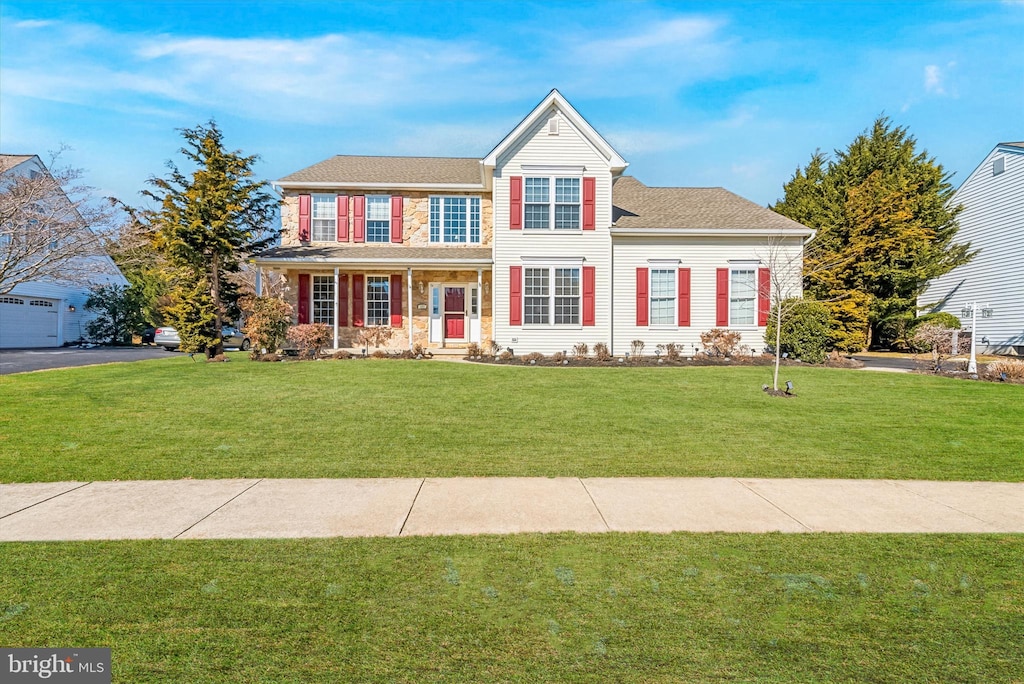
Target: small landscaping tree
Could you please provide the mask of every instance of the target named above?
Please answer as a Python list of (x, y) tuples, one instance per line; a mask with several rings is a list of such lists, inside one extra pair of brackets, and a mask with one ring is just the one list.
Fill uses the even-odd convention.
[(274, 354), (285, 340), (287, 335), (292, 313), (292, 307), (284, 301), (275, 297), (247, 297), (242, 299), (240, 303), (246, 315), (246, 324), (243, 331), (248, 335), (253, 346), (252, 357), (257, 358), (265, 351)]
[(319, 356), (322, 351), (332, 340), (333, 332), (330, 326), (320, 323), (294, 325), (287, 330), (287, 339), (295, 344), (299, 348), (301, 357), (313, 359)]
[(913, 341), (927, 350), (931, 353), (931, 364), (933, 372), (939, 373), (942, 369), (942, 363), (950, 356), (952, 349), (952, 340), (954, 329), (932, 323), (927, 323), (918, 327), (912, 338)]
[(719, 357), (729, 357), (736, 353), (741, 339), (740, 333), (726, 329), (715, 328), (700, 334), (701, 342), (705, 352), (708, 356)]
[(182, 278), (170, 295), (171, 304), (165, 309), (165, 317), (173, 326), (179, 334), (181, 351), (191, 353), (206, 353), (217, 344), (221, 337), (221, 331), (216, 326), (217, 319), (210, 294), (209, 287), (204, 278), (192, 279)]
[(131, 336), (140, 330), (146, 322), (142, 312), (142, 294), (135, 286), (109, 285), (93, 288), (85, 304), (85, 310), (97, 313), (97, 317), (86, 325), (86, 332), (90, 339), (111, 344), (126, 344), (131, 342)]
[(388, 326), (370, 326), (363, 329), (359, 334), (356, 342), (365, 347), (372, 345), (375, 349), (379, 349), (381, 345), (386, 344), (394, 335), (395, 329)]

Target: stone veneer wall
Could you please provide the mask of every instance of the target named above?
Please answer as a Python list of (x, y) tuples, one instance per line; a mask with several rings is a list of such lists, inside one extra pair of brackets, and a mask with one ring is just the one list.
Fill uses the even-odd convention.
[[(492, 245), (493, 231), (493, 211), (491, 195), (483, 192), (467, 193), (406, 191), (400, 194), (404, 197), (403, 245), (418, 247), (441, 246), (457, 248), (464, 246), (475, 247), (486, 247)], [(441, 245), (429, 242), (429, 199), (430, 195), (447, 196), (476, 196), (481, 198), (481, 244)], [(281, 242), (282, 246), (298, 246), (304, 244), (298, 240), (298, 194), (285, 195), (281, 209), (282, 235)], [(380, 246), (393, 243), (355, 243), (351, 241), (352, 204), (350, 195), (349, 219), (350, 223), (349, 242), (340, 244)], [(329, 242), (315, 244), (338, 244)], [(362, 191), (354, 194), (364, 194)]]
[[(374, 272), (373, 275), (384, 275), (401, 274), (403, 281), (403, 326), (397, 329), (385, 348), (394, 350), (408, 348), (408, 333), (411, 318), (413, 328), (413, 343), (428, 348), (430, 282), (465, 283), (474, 285), (477, 281), (477, 272), (473, 270), (413, 270), (413, 289), (412, 317), (405, 309), (408, 299), (405, 289), (407, 285), (407, 271), (403, 270)], [(489, 341), (493, 334), (493, 319), (492, 306), (493, 284), (491, 271), (485, 270), (481, 276), (487, 294), (480, 293), (480, 310), (482, 343)], [(298, 301), (298, 273), (307, 273), (314, 275), (333, 275), (333, 270), (291, 269), (285, 272), (288, 284), (283, 297), (293, 308), (297, 321)], [(349, 327), (339, 327), (339, 346), (343, 348), (362, 348), (357, 339), (362, 328), (351, 327), (351, 285), (349, 295)], [(420, 294), (418, 285), (422, 281), (425, 290)], [(343, 271), (342, 273), (358, 274), (364, 271)], [(465, 347), (465, 343), (448, 346)]]

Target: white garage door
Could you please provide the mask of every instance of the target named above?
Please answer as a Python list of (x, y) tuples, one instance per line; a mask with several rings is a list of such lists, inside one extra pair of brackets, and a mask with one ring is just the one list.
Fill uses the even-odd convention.
[(0, 297), (0, 348), (39, 347), (51, 347), (60, 346), (57, 336), (58, 328), (58, 300), (20, 296), (6, 295)]

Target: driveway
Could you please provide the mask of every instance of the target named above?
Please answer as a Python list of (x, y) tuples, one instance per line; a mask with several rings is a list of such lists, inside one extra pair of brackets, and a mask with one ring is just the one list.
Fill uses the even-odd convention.
[(0, 375), (50, 369), (120, 362), (125, 362), (166, 357), (170, 355), (162, 347), (99, 347), (90, 349), (68, 348), (0, 349)]

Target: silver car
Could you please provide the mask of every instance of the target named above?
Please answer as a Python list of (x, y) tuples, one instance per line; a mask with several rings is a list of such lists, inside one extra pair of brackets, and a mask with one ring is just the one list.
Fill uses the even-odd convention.
[[(168, 326), (161, 326), (156, 329), (154, 336), (155, 345), (162, 346), (169, 351), (175, 351), (180, 345), (180, 337), (175, 328)], [(224, 347), (236, 347), (243, 351), (249, 351), (251, 344), (250, 339), (241, 331), (231, 326), (224, 326), (222, 330)]]

